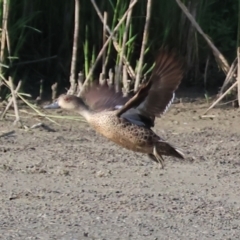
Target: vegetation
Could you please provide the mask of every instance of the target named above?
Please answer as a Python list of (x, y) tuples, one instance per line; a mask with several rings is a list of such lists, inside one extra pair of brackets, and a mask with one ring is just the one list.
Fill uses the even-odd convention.
[[(53, 83), (57, 82), (60, 90), (69, 87), (69, 83), (74, 37), (74, 22), (75, 2), (62, 0), (55, 1), (27, 0), (20, 1), (16, 0), (1, 0), (1, 6), (0, 15), (2, 20), (1, 53), (1, 75), (7, 79), (11, 76), (15, 85), (21, 80), (22, 91), (31, 93), (34, 97), (38, 96), (41, 83), (43, 82), (43, 92), (49, 92)], [(212, 50), (202, 36), (198, 33), (184, 13), (179, 7), (175, 0), (152, 0), (150, 20), (147, 37), (147, 42), (144, 52), (144, 59), (141, 70), (141, 77), (149, 73), (153, 64), (156, 51), (161, 45), (167, 45), (176, 49), (186, 58), (186, 72), (184, 84), (201, 86), (206, 88), (213, 87), (217, 89), (221, 86), (225, 78), (224, 72), (220, 70), (213, 55)], [(80, 5), (79, 18), (79, 32), (77, 58), (75, 73), (83, 72), (84, 76), (88, 75), (105, 41), (110, 34), (107, 30), (103, 31), (103, 25), (92, 3), (95, 2), (101, 14), (105, 16), (106, 22), (112, 32), (128, 8), (131, 1), (117, 0), (94, 1), (86, 0), (79, 0)], [(234, 0), (223, 1), (219, 0), (181, 0), (201, 27), (204, 33), (208, 35), (215, 45), (231, 64), (236, 57), (238, 26), (238, 1)], [(148, 0), (140, 0), (134, 6), (130, 16), (123, 21), (104, 53), (93, 72), (93, 78), (98, 78), (103, 69), (104, 64), (106, 74), (117, 65), (122, 66), (122, 57), (116, 50), (116, 43), (121, 48), (125, 46), (124, 55), (134, 71), (138, 69), (139, 59), (141, 50), (147, 11)], [(2, 86), (0, 94), (3, 98), (7, 96), (8, 90)], [(124, 37), (127, 28), (127, 36)]]

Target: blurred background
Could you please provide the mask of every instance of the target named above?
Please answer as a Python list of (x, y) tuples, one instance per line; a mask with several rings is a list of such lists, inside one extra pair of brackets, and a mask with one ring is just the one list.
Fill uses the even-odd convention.
[[(100, 59), (96, 62), (97, 57), (104, 43), (108, 38), (110, 34), (106, 29), (107, 25), (111, 32), (122, 18), (133, 1), (119, 0), (92, 1), (86, 0), (67, 1), (63, 0), (54, 1), (29, 0), (2, 0), (0, 13), (2, 21), (1, 32), (1, 77), (7, 79), (11, 77), (16, 86), (21, 79), (21, 91), (29, 93), (35, 98), (39, 95), (39, 89), (42, 88), (43, 93), (50, 93), (52, 84), (57, 83), (57, 87), (60, 92), (70, 87), (71, 72), (75, 74), (73, 77), (76, 82), (80, 71), (84, 80), (95, 64), (90, 80), (99, 79), (100, 74), (104, 71), (107, 79), (109, 71), (115, 71), (117, 66), (122, 67), (127, 61), (141, 80), (149, 76), (154, 63), (156, 52), (162, 45), (174, 48), (185, 58), (186, 70), (182, 86), (187, 87), (195, 87), (205, 92), (212, 91), (218, 92), (224, 82), (226, 75), (217, 62), (212, 49), (204, 38), (196, 29), (175, 0), (138, 0), (114, 34), (114, 42), (110, 41)], [(230, 65), (237, 56), (238, 36), (238, 23), (240, 19), (238, 0), (182, 0), (181, 3), (185, 5), (192, 17)], [(3, 100), (8, 94), (9, 89), (2, 84), (0, 94)], [(96, 6), (104, 18), (105, 26), (97, 14)], [(134, 77), (128, 74), (128, 78), (133, 82), (130, 89), (134, 88)], [(73, 59), (73, 48), (74, 42), (78, 48)], [(124, 45), (125, 63), (120, 54)], [(142, 50), (144, 54), (143, 63), (139, 63)], [(77, 30), (78, 36), (74, 35), (74, 29)], [(150, 19), (146, 25), (146, 18)]]

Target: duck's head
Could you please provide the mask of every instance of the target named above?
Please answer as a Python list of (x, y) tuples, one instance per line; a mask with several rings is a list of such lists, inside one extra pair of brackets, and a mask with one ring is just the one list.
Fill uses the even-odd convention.
[(49, 105), (44, 106), (45, 109), (56, 109), (60, 108), (68, 110), (86, 110), (87, 108), (87, 107), (81, 98), (78, 97), (73, 95), (68, 95), (62, 94), (64, 95), (60, 95), (56, 101)]

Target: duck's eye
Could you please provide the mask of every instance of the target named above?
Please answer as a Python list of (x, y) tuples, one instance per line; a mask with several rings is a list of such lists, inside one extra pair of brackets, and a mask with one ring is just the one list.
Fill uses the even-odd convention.
[(67, 96), (65, 99), (66, 102), (69, 102), (70, 100), (69, 96), (68, 98)]

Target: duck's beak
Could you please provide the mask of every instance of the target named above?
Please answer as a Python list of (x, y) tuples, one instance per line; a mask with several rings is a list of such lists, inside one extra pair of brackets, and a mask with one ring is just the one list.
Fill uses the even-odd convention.
[(56, 109), (60, 108), (60, 107), (57, 101), (49, 105), (44, 106), (43, 108), (46, 109)]

